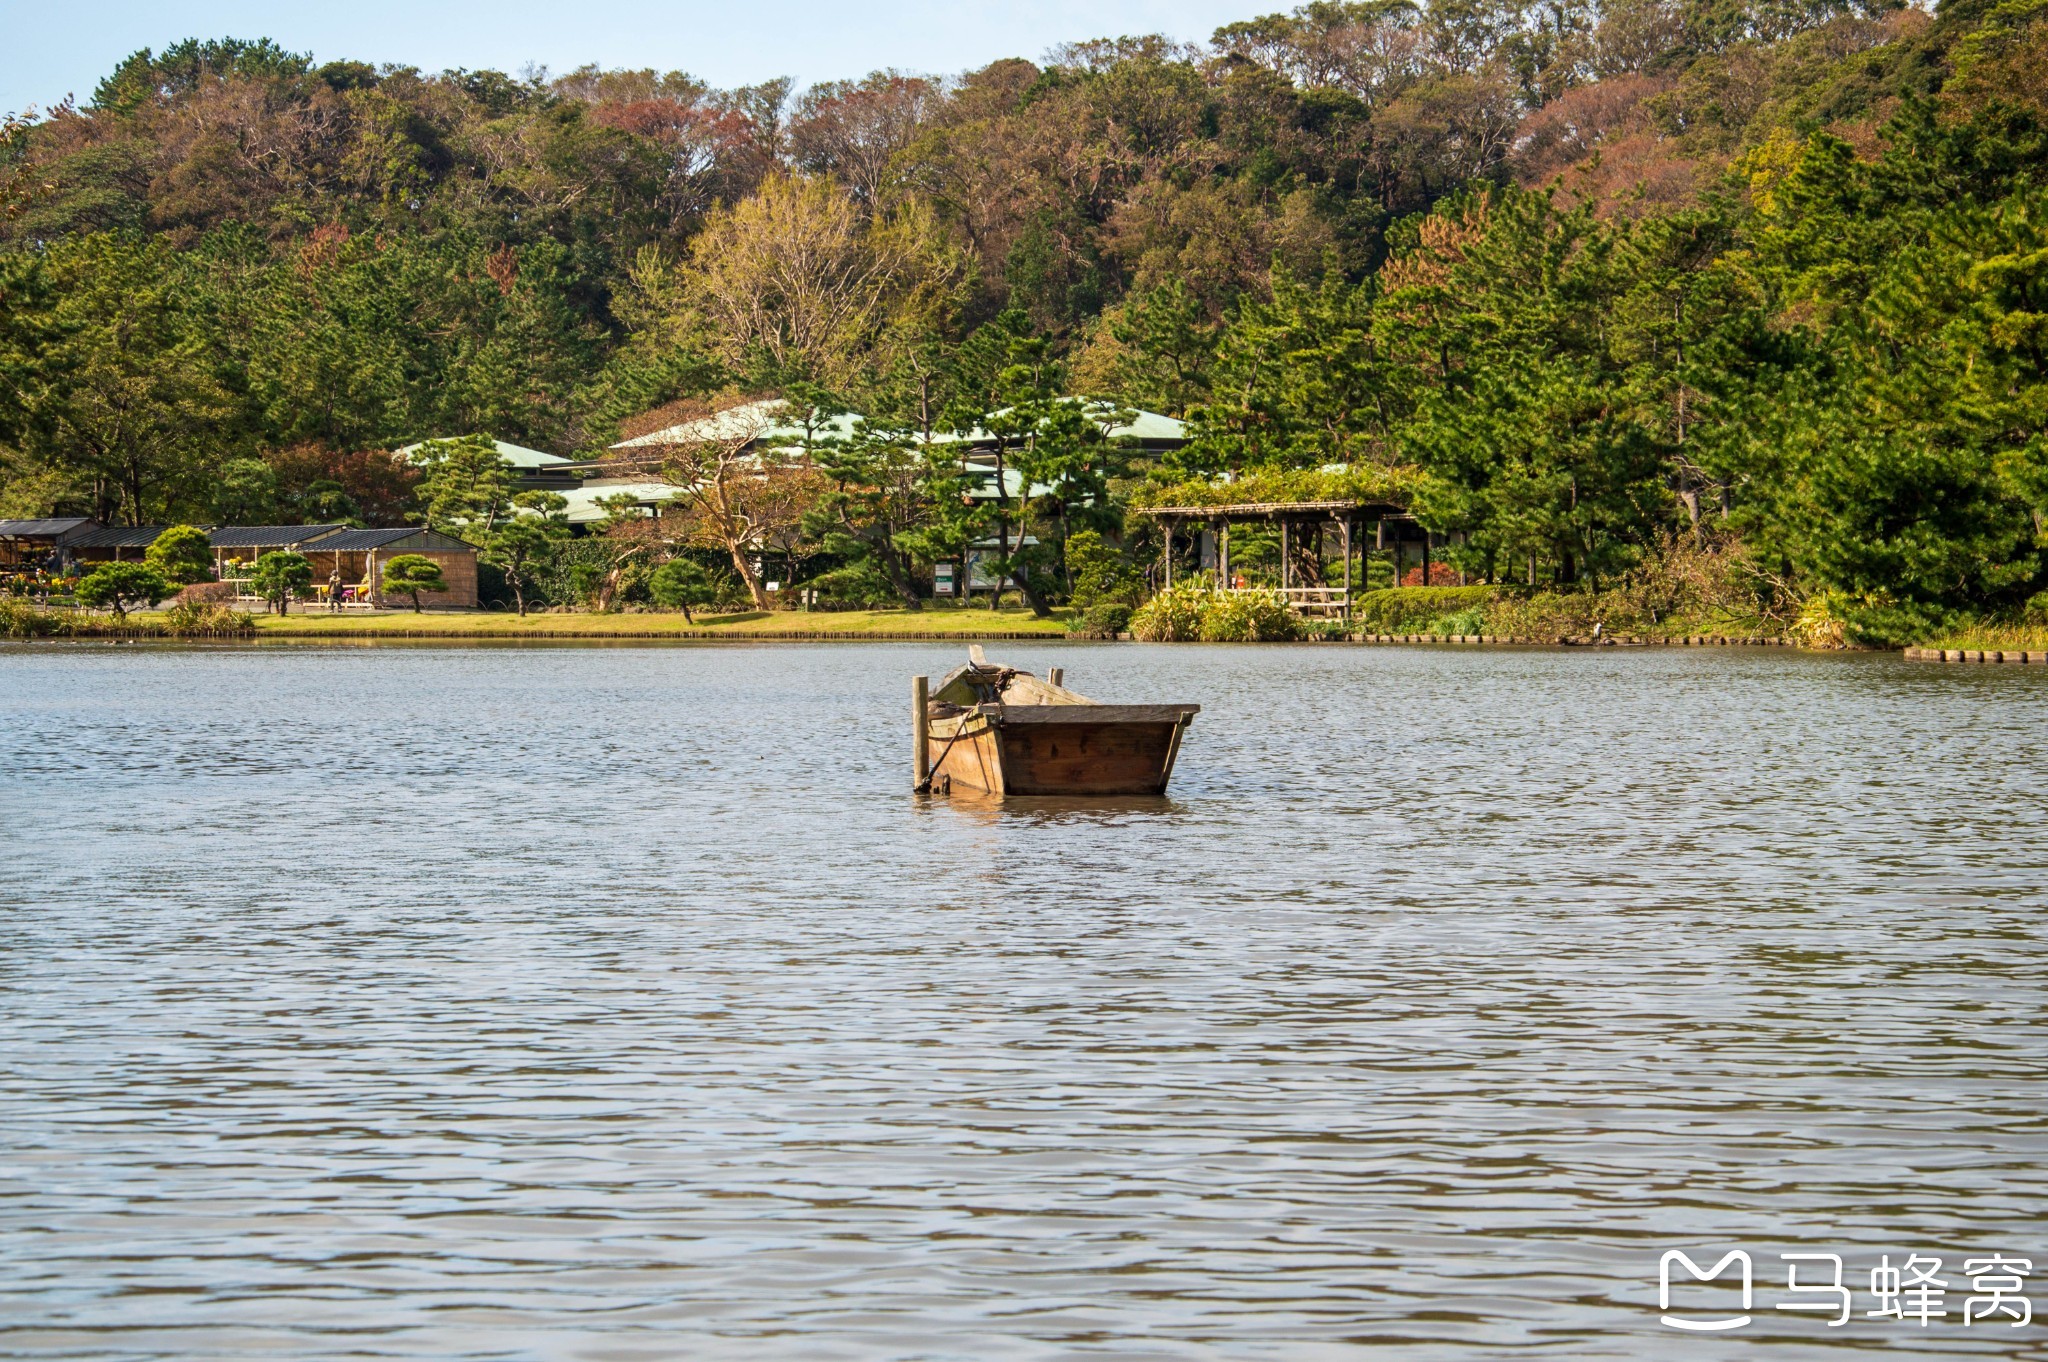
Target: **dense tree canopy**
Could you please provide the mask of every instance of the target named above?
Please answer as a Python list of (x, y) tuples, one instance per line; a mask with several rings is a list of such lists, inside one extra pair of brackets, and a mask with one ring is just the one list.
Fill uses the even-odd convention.
[[(1074, 393), (1187, 417), (1197, 434), (1174, 476), (1359, 463), (1401, 470), (1420, 514), (1466, 573), (1597, 587), (1675, 530), (1740, 538), (1757, 579), (1792, 600), (1826, 591), (1879, 613), (2007, 608), (2042, 589), (2048, 470), (2042, 319), (2048, 312), (2048, 28), (2037, 7), (1948, 0), (1930, 13), (1886, 0), (1319, 0), (1222, 27), (1204, 48), (1148, 37), (1096, 40), (942, 79), (888, 71), (797, 91), (785, 79), (721, 91), (680, 72), (579, 70), (554, 78), (318, 61), (265, 40), (188, 41), (128, 57), (83, 104), (0, 127), (0, 507), (141, 522), (255, 515), (504, 523), (509, 490), (453, 452), (394, 467), (388, 449), (473, 432), (569, 452), (598, 450), (645, 410), (737, 392), (811, 392), (872, 418), (859, 442), (817, 448), (813, 498), (776, 523), (882, 595), (914, 601), (920, 564), (991, 534), (1035, 598), (1070, 588), (1058, 545), (1083, 530), (1118, 538), (1117, 498), (1142, 473), (1057, 399)], [(1063, 491), (964, 513), (957, 466), (931, 454), (931, 435), (974, 425), (1005, 439), (1005, 463)], [(515, 530), (498, 552), (525, 592), (558, 537)]]

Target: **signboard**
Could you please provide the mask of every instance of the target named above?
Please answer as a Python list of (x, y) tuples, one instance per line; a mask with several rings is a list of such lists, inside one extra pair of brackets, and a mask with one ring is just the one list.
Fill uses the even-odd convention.
[(935, 596), (954, 596), (955, 592), (955, 565), (949, 562), (941, 562), (934, 565), (933, 591)]
[[(970, 548), (966, 553), (967, 575), (967, 586), (969, 590), (991, 591), (997, 589), (999, 583), (992, 564), (999, 556), (993, 549)], [(1006, 580), (999, 584), (1007, 588), (1015, 584)]]
[[(999, 584), (994, 564), (1000, 557), (997, 540), (985, 540), (968, 548), (965, 557), (966, 562), (965, 585), (968, 592), (996, 590)], [(1023, 548), (1037, 544), (1036, 537), (1027, 535), (1011, 544), (1012, 554)], [(1003, 579), (1000, 584), (1005, 589), (1016, 588), (1016, 580), (1012, 577)]]

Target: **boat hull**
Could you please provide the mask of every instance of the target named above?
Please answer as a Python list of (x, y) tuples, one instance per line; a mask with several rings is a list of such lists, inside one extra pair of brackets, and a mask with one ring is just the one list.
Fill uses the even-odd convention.
[(940, 788), (978, 790), (997, 795), (1129, 796), (1164, 794), (1171, 776), (1183, 731), (1197, 709), (1193, 706), (1062, 706), (987, 706), (931, 725), (928, 754), (934, 781)]

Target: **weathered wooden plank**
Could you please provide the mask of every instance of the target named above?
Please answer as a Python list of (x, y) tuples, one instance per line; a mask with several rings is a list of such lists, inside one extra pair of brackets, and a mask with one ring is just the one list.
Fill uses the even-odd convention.
[(930, 725), (928, 687), (928, 677), (921, 675), (912, 677), (915, 790), (922, 791), (928, 789), (930, 774)]
[(1176, 723), (1200, 713), (1200, 705), (1180, 704), (1096, 705), (1046, 705), (1025, 707), (988, 705), (976, 706), (973, 712), (996, 719), (1003, 727), (1042, 724), (1105, 726), (1126, 723)]
[[(934, 724), (935, 731), (932, 749), (934, 780), (999, 795), (1004, 793), (1004, 785), (1000, 735), (985, 725), (974, 727), (956, 738), (949, 729), (942, 742), (937, 731), (945, 721)], [(979, 725), (980, 721), (974, 716), (966, 716)], [(961, 727), (957, 722), (951, 728)]]
[(1118, 795), (1155, 794), (1164, 790), (1173, 739), (1182, 726), (1176, 721), (1106, 725), (1071, 723), (1035, 724), (1001, 730), (1004, 786), (1010, 794)]

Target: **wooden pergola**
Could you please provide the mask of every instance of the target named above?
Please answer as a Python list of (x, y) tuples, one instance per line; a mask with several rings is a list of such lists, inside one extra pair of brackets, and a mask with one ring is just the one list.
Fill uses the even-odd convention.
[[(1406, 543), (1420, 541), (1426, 580), (1429, 558), (1429, 538), (1405, 507), (1385, 501), (1326, 500), (1301, 502), (1145, 507), (1140, 512), (1158, 519), (1165, 533), (1164, 585), (1171, 588), (1175, 531), (1192, 526), (1216, 533), (1218, 574), (1228, 591), (1231, 580), (1229, 534), (1231, 524), (1275, 524), (1280, 530), (1281, 594), (1303, 608), (1339, 608), (1348, 618), (1353, 590), (1353, 558), (1357, 539), (1366, 525), (1372, 528), (1373, 544), (1367, 551), (1395, 548), (1395, 581), (1399, 581)], [(1298, 586), (1294, 583), (1293, 546), (1309, 534), (1319, 536), (1333, 526), (1340, 535), (1344, 567), (1341, 595), (1336, 588)]]

